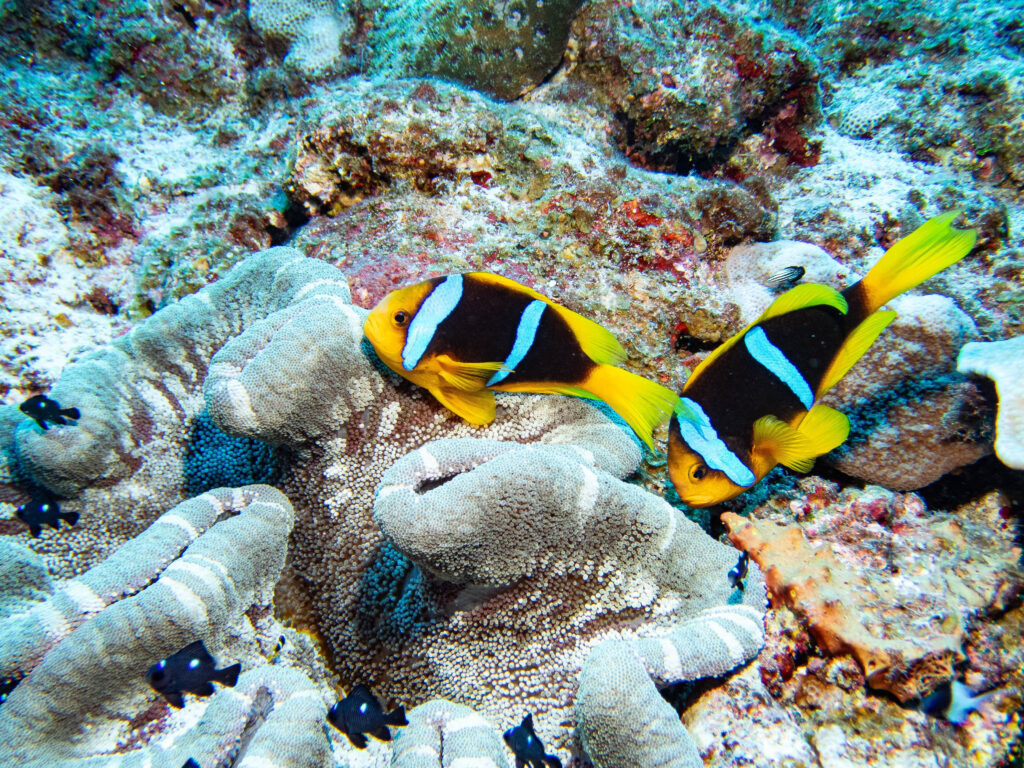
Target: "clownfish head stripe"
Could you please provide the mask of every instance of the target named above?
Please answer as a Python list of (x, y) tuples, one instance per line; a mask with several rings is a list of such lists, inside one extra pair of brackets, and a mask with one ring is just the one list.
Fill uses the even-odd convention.
[(677, 421), (680, 433), (690, 448), (701, 456), (708, 467), (724, 472), (734, 484), (741, 486), (749, 486), (755, 484), (757, 477), (721, 439), (712, 425), (708, 416), (697, 402), (683, 396), (682, 403), (690, 409), (697, 419), (680, 417)]
[(785, 355), (782, 351), (769, 340), (764, 330), (759, 326), (755, 326), (744, 335), (744, 343), (747, 350), (755, 360), (767, 369), (787, 386), (800, 401), (808, 411), (812, 406), (814, 401), (814, 394), (809, 384), (797, 368)]
[(434, 336), (438, 327), (454, 310), (461, 300), (463, 291), (463, 275), (455, 274), (449, 276), (434, 288), (423, 302), (411, 321), (402, 355), (402, 365), (405, 370), (410, 371), (416, 367)]
[(547, 305), (543, 300), (535, 299), (526, 306), (520, 317), (513, 346), (505, 360), (504, 367), (500, 370), (495, 372), (487, 382), (485, 386), (493, 386), (507, 377), (522, 361), (533, 345), (543, 313)]

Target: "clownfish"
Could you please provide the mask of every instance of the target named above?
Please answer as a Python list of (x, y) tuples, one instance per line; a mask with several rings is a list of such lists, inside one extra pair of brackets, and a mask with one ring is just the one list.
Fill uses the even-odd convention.
[(495, 418), (494, 391), (563, 394), (602, 400), (618, 413), (650, 448), (654, 426), (668, 419), (679, 403), (678, 395), (662, 386), (615, 366), (626, 357), (622, 346), (607, 329), (513, 280), (491, 273), (466, 273), (440, 277), (390, 292), (369, 312), (363, 331), (382, 361), (396, 373), (431, 392), (440, 403), (474, 425), (486, 425)]
[(951, 228), (958, 211), (936, 216), (893, 245), (863, 279), (841, 291), (816, 283), (801, 284), (779, 296), (760, 317), (711, 353), (690, 375), (669, 426), (668, 467), (670, 478), (682, 501), (699, 508), (727, 500), (749, 489), (779, 463), (795, 471), (810, 471), (815, 458), (841, 445), (850, 433), (846, 415), (816, 402), (852, 368), (897, 314), (892, 311), (878, 311), (882, 305), (961, 259), (974, 247), (976, 231)]

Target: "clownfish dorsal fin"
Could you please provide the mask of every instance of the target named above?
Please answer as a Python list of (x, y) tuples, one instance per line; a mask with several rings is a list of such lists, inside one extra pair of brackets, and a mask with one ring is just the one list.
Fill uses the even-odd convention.
[(847, 314), (848, 306), (846, 299), (835, 289), (829, 286), (817, 283), (805, 283), (792, 288), (777, 298), (759, 318), (756, 322), (760, 323), (772, 318), (784, 315), (799, 309), (820, 305), (831, 306), (843, 314)]
[(896, 317), (896, 312), (890, 310), (874, 312), (864, 320), (847, 336), (823, 375), (815, 397), (820, 398), (839, 382), (868, 350), (880, 334)]
[(547, 297), (532, 289), (508, 278), (491, 273), (478, 272), (470, 273), (471, 277), (481, 282), (504, 287), (542, 301), (561, 316), (570, 327), (583, 352), (595, 362), (601, 364), (617, 365), (626, 359), (626, 352), (612, 333), (596, 322), (552, 301)]
[(753, 430), (754, 450), (795, 471), (804, 472), (810, 471), (816, 458), (836, 448), (846, 440), (849, 432), (849, 421), (845, 415), (827, 406), (815, 405), (796, 428), (771, 415), (765, 416), (755, 422)]
[(809, 283), (796, 286), (780, 296), (759, 317), (714, 350), (695, 368), (686, 382), (687, 387), (707, 368), (743, 338), (745, 334), (755, 326), (768, 319), (786, 314), (795, 310), (811, 306), (822, 305), (832, 306), (844, 314), (849, 310), (846, 300), (836, 289), (820, 284)]
[(470, 423), (477, 426), (487, 425), (494, 420), (496, 413), (494, 394), (491, 390), (482, 388), (473, 391), (469, 391), (448, 387), (436, 387), (429, 390), (441, 404)]
[(452, 387), (456, 389), (471, 392), (484, 388), (490, 377), (496, 372), (502, 370), (508, 370), (503, 362), (467, 362), (455, 360), (446, 354), (440, 354), (435, 359), (440, 377)]

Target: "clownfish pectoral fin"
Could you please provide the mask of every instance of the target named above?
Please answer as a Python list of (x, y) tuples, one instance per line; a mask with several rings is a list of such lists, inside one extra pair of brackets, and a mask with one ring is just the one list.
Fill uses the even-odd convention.
[(824, 374), (815, 395), (816, 399), (821, 397), (840, 381), (867, 351), (882, 332), (897, 316), (893, 310), (875, 312), (862, 321), (846, 338)]
[(848, 304), (845, 298), (834, 288), (819, 283), (806, 283), (794, 287), (777, 298), (759, 318), (756, 322), (763, 322), (768, 319), (790, 313), (796, 310), (814, 306), (824, 305), (833, 307), (841, 313), (846, 314), (848, 310)]
[(612, 333), (599, 324), (571, 310), (552, 301), (547, 297), (513, 280), (491, 273), (471, 273), (472, 277), (481, 282), (502, 286), (544, 302), (560, 316), (569, 325), (583, 352), (595, 362), (601, 364), (617, 365), (626, 359), (626, 352)]
[(775, 462), (795, 471), (804, 472), (810, 471), (816, 458), (836, 448), (846, 440), (849, 432), (849, 421), (845, 415), (827, 406), (815, 405), (796, 428), (770, 415), (757, 420), (754, 425), (754, 451), (770, 458)]
[(481, 426), (489, 424), (494, 420), (496, 413), (494, 394), (491, 390), (483, 388), (469, 391), (448, 387), (439, 387), (429, 389), (440, 403), (473, 425)]
[(977, 234), (975, 230), (960, 230), (952, 228), (951, 224), (961, 211), (952, 211), (932, 218), (890, 247), (859, 284), (864, 294), (868, 310), (872, 311), (955, 263), (969, 253), (975, 245)]
[(770, 459), (774, 463), (781, 464), (794, 471), (805, 472), (810, 470), (816, 457), (809, 439), (797, 430), (774, 416), (768, 415), (756, 420), (753, 429), (753, 451)]
[(456, 389), (471, 392), (484, 388), (492, 375), (500, 370), (510, 370), (501, 362), (485, 362), (473, 363), (458, 361), (447, 355), (438, 355), (435, 359), (440, 377), (448, 384)]

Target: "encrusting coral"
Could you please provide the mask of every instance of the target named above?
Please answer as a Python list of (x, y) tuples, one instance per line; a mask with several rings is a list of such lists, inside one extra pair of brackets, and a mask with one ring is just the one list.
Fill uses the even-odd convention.
[[(837, 493), (835, 487), (818, 482), (813, 491), (790, 502), (776, 499), (753, 510), (749, 519), (728, 511), (721, 516), (732, 541), (762, 567), (774, 605), (787, 605), (801, 620), (827, 656), (852, 655), (870, 687), (888, 691), (901, 702), (924, 696), (953, 675), (954, 666), (964, 658), (967, 638), (984, 614), (1005, 612), (1014, 602), (1022, 580), (1018, 565), (1021, 549), (1012, 541), (1012, 529), (1004, 513), (1007, 500), (995, 492), (957, 510), (957, 515), (929, 514), (916, 494), (896, 494), (878, 487)], [(799, 522), (776, 523), (777, 507), (796, 515)], [(921, 552), (928, 552), (928, 569), (914, 565)]]
[(206, 762), (229, 759), (256, 713), (266, 719), (267, 734), (246, 737), (252, 750), (275, 751), (287, 766), (320, 766), (328, 748), (323, 732), (324, 700), (310, 682), (296, 670), (251, 670), (240, 678), (235, 695), (214, 700), (197, 726), (182, 733), (180, 724), (167, 722), (159, 729), (172, 732), (170, 743), (123, 750), (116, 760), (105, 753), (119, 740), (128, 745), (143, 724), (151, 731), (167, 711), (150, 709), (156, 694), (146, 686), (145, 672), (151, 665), (200, 637), (213, 647), (254, 633), (246, 614), (252, 605), (267, 605), (285, 560), (286, 542), (294, 519), (291, 505), (280, 492), (265, 485), (215, 491), (180, 504), (160, 518), (144, 536), (129, 543), (81, 577), (67, 581), (51, 598), (26, 612), (8, 617), (2, 624), (5, 673), (21, 680), (0, 709), (0, 758), (6, 764), (39, 765), (145, 765), (168, 750), (177, 766), (193, 755)]
[[(87, 570), (102, 553), (139, 535), (159, 509), (179, 503), (185, 491), (189, 426), (202, 417), (233, 436), (280, 445), (281, 485), (296, 510), (284, 585), (277, 588), (279, 614), (320, 633), (344, 686), (371, 679), (381, 695), (412, 705), (439, 697), (474, 706), (502, 729), (519, 723), (525, 696), (536, 713), (540, 736), (556, 750), (572, 749), (575, 688), (589, 651), (606, 639), (644, 660), (647, 692), (676, 679), (720, 674), (754, 656), (763, 641), (764, 583), (754, 566), (739, 604), (725, 574), (736, 562), (735, 550), (714, 541), (663, 500), (618, 479), (634, 472), (642, 459), (637, 441), (598, 408), (583, 400), (554, 396), (502, 395), (494, 424), (482, 429), (470, 426), (374, 362), (361, 334), (365, 311), (352, 306), (340, 271), (285, 247), (249, 256), (226, 279), (154, 315), (117, 343), (70, 367), (53, 393), (83, 411), (77, 427), (54, 427), (44, 433), (23, 422), (13, 433), (20, 467), (30, 480), (79, 495), (61, 504), (84, 512), (65, 538), (44, 535), (30, 542), (40, 552), (60, 551), (66, 577)], [(83, 610), (80, 595), (105, 593), (106, 573), (101, 569), (67, 581), (47, 603), (81, 624), (51, 650), (18, 687), (27, 698), (40, 671), (101, 619), (136, 597)], [(159, 522), (125, 550), (143, 552), (174, 528)], [(283, 558), (283, 546), (262, 538), (256, 548)], [(580, 738), (616, 744), (617, 734), (587, 735), (585, 725)], [(115, 526), (101, 510), (131, 510)], [(614, 750), (595, 754), (602, 765), (616, 766)], [(594, 712), (619, 707), (604, 694)], [(636, 724), (619, 720), (612, 730), (630, 731)], [(122, 582), (144, 586), (146, 572)], [(82, 542), (78, 552), (63, 549), (71, 539)], [(166, 571), (138, 599), (167, 580)], [(437, 540), (452, 549), (431, 552)], [(132, 503), (146, 488), (146, 503)], [(32, 659), (10, 665), (26, 670)]]
[(963, 346), (957, 359), (957, 371), (984, 376), (994, 380), (999, 400), (996, 423), (995, 453), (1003, 463), (1014, 469), (1024, 469), (1024, 336), (1020, 336), (1010, 339), (991, 342), (971, 342)]
[(345, 62), (344, 50), (355, 31), (355, 23), (346, 5), (335, 0), (254, 0), (248, 4), (248, 19), (253, 28), (262, 35), (287, 41), (288, 50), (284, 63), (305, 77), (313, 78), (337, 72)]

